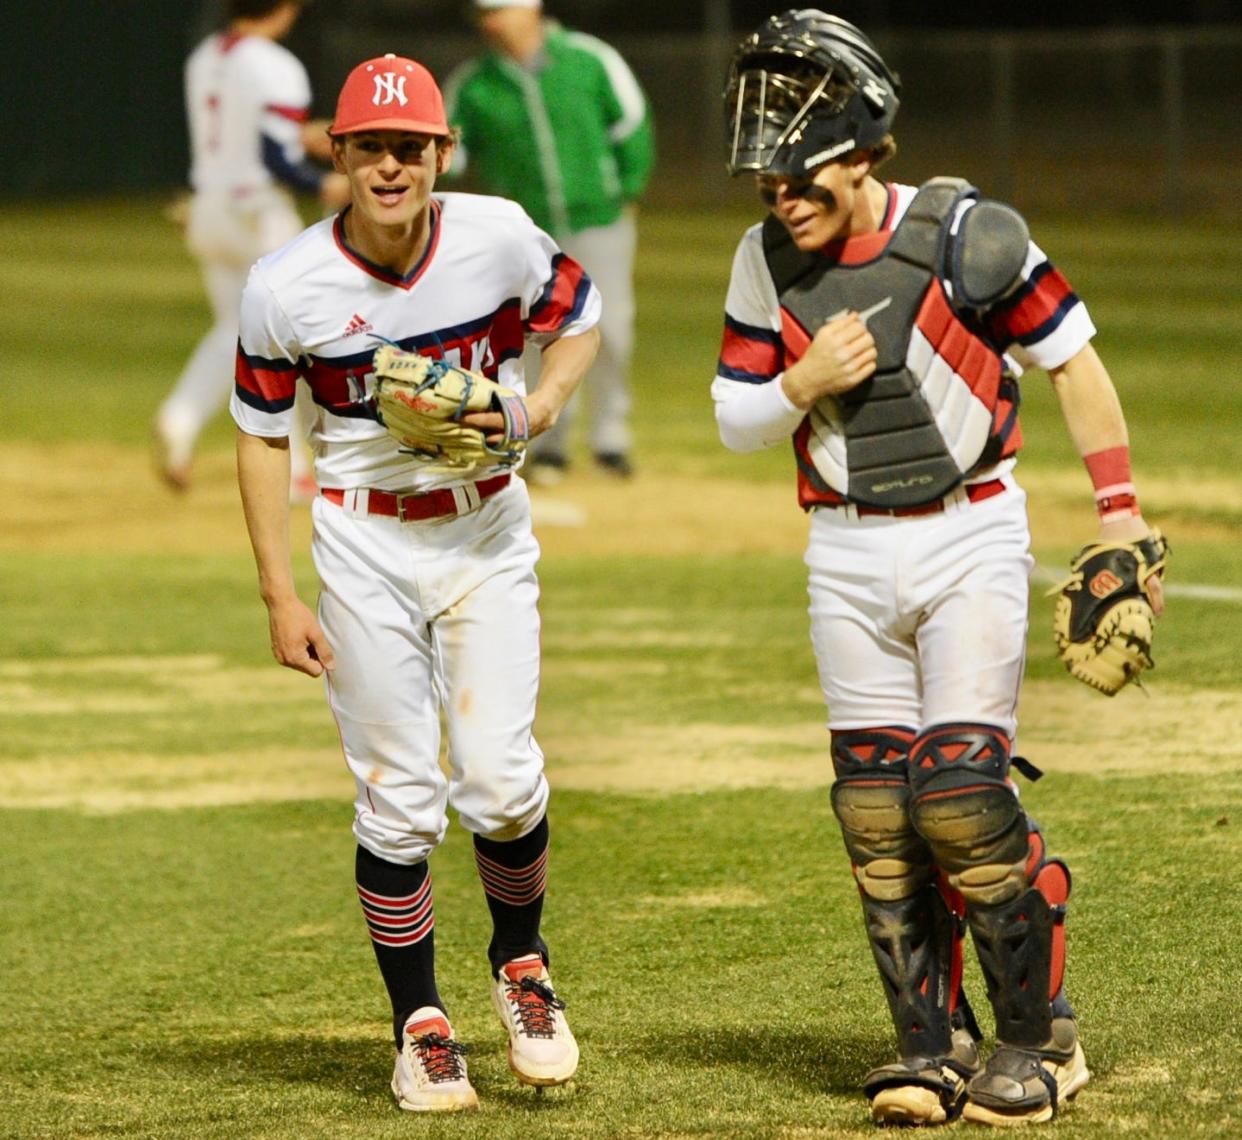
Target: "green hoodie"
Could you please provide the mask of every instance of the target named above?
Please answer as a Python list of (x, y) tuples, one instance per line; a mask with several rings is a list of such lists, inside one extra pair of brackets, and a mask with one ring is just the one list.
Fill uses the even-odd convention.
[(625, 204), (641, 196), (654, 163), (654, 140), (649, 107), (636, 78), (616, 50), (592, 36), (567, 30), (549, 21), (542, 54), (530, 70), (499, 53), (490, 53), (459, 67), (447, 80), (444, 91), (449, 124), (461, 129), (462, 138), (453, 174), (469, 169), (481, 190), (518, 201), (541, 228), (559, 237), (617, 221)]

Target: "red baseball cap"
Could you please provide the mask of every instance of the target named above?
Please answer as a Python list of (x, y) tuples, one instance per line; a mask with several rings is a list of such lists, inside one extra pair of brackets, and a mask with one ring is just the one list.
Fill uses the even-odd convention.
[(401, 130), (434, 135), (448, 135), (449, 131), (441, 92), (432, 74), (422, 65), (410, 59), (389, 53), (357, 65), (347, 77), (339, 95), (335, 117), (328, 133), (334, 136), (370, 130)]

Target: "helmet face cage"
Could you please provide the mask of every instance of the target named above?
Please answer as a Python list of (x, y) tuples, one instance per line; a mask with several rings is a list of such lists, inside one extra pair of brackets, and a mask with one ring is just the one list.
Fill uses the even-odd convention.
[(833, 70), (819, 71), (808, 64), (800, 67), (783, 66), (779, 70), (757, 66), (734, 72), (726, 98), (732, 125), (731, 149), (728, 164), (731, 173), (754, 172), (782, 173), (780, 158), (788, 147), (800, 141), (806, 123), (814, 117), (832, 118), (841, 115), (854, 89), (848, 78)]
[(773, 17), (741, 44), (733, 57), (725, 99), (730, 141), (728, 168), (733, 175), (745, 172), (805, 176), (816, 167), (853, 149), (874, 146), (886, 135), (898, 107), (899, 83), (868, 39), (854, 25), (814, 9), (797, 9)]

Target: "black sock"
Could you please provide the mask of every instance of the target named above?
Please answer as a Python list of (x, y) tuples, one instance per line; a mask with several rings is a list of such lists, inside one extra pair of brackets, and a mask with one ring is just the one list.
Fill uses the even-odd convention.
[(502, 842), (474, 836), (476, 863), (492, 917), (494, 931), (488, 954), (494, 976), (498, 976), (501, 966), (512, 960), (538, 952), (547, 964), (548, 950), (539, 933), (547, 873), (546, 869), (549, 841), (549, 827), (545, 816), (532, 832), (517, 840)]
[(356, 883), (378, 965), (391, 1000), (397, 1049), (401, 1049), (404, 1024), (410, 1013), (424, 1006), (444, 1007), (436, 987), (434, 964), (434, 914), (431, 877), (426, 861), (411, 865), (389, 863), (358, 845), (356, 856)]

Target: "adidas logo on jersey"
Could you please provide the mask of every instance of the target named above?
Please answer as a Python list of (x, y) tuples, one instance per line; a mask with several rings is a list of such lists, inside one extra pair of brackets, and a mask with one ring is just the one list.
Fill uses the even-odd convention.
[(360, 315), (355, 313), (341, 335), (341, 340), (361, 333), (373, 331), (373, 326)]

